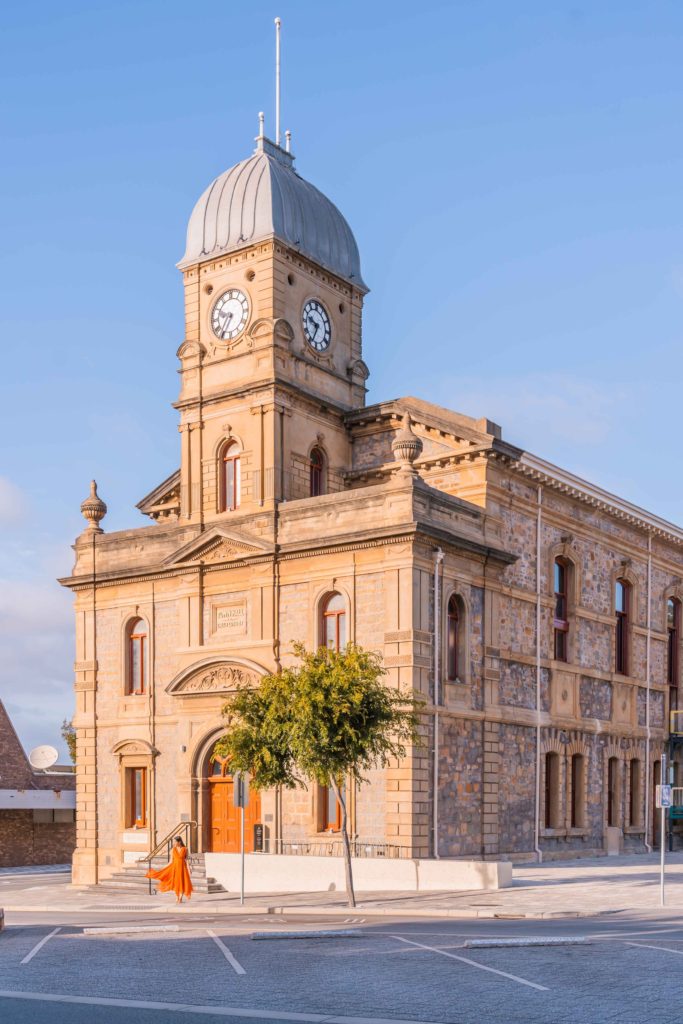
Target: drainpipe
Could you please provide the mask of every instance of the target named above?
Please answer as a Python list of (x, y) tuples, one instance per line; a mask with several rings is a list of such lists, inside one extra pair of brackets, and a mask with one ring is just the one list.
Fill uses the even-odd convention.
[(536, 763), (535, 786), (535, 813), (534, 848), (538, 859), (538, 863), (542, 863), (542, 852), (539, 844), (540, 836), (540, 791), (541, 769), (541, 541), (542, 519), (542, 488), (540, 484), (537, 491), (536, 582)]
[(650, 717), (651, 653), (651, 593), (652, 571), (652, 535), (648, 532), (647, 594), (647, 614), (646, 623), (647, 627), (646, 644), (646, 732), (645, 801), (644, 844), (648, 853), (652, 853), (652, 847), (648, 840), (648, 834), (650, 822), (650, 750), (651, 734)]
[(434, 748), (433, 771), (433, 851), (435, 859), (439, 859), (438, 812), (439, 765), (439, 715), (438, 708), (440, 701), (440, 616), (439, 583), (439, 568), (444, 558), (444, 553), (441, 548), (437, 548), (434, 553), (435, 557), (434, 566), (434, 709)]

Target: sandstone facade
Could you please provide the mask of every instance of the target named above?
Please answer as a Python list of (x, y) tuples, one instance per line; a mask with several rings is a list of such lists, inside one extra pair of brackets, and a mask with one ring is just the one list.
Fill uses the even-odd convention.
[[(576, 855), (604, 850), (608, 828), (617, 830), (625, 848), (642, 849), (652, 841), (653, 792), (678, 681), (669, 677), (668, 599), (683, 600), (683, 531), (536, 458), (505, 441), (499, 428), (411, 397), (364, 407), (366, 368), (362, 358), (363, 283), (274, 235), (197, 254), (183, 263), (186, 314), (179, 402), (181, 467), (138, 505), (152, 525), (108, 535), (98, 527), (104, 510), (95, 501), (83, 509), (91, 524), (77, 540), (74, 573), (62, 582), (75, 593), (79, 832), (74, 864), (76, 881), (95, 882), (152, 847), (181, 821), (197, 823), (194, 840), (199, 850), (234, 849), (228, 806), (229, 772), (212, 758), (226, 693), (290, 662), (293, 640), (314, 648), (328, 639), (328, 601), (339, 595), (345, 639), (382, 652), (389, 686), (425, 699), (424, 744), (347, 795), (355, 840), (386, 855), (509, 858)], [(326, 792), (310, 789), (263, 794), (252, 803), (250, 825), (260, 827), (266, 852), (337, 842)], [(235, 338), (218, 338), (214, 327), (219, 297), (245, 295), (249, 314)], [(330, 319), (332, 343), (315, 349), (300, 313), (313, 298)], [(565, 657), (557, 658), (556, 560), (565, 569)], [(616, 580), (628, 587), (629, 614), (617, 624)], [(618, 672), (614, 648), (621, 628), (626, 659)], [(144, 680), (137, 682), (135, 656), (145, 660)], [(267, 158), (286, 162), (272, 145)]]

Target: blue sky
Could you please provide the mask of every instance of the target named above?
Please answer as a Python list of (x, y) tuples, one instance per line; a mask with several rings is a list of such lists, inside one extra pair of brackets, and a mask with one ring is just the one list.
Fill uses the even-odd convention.
[(674, 521), (683, 522), (683, 490), (679, 478), (679, 383), (683, 358), (682, 107), (683, 6), (675, 0), (572, 2), (383, 2), (182, 3), (172, 0), (39, 2), (5, 5), (0, 43), (1, 210), (0, 545), (0, 690), (26, 746), (57, 741), (60, 719), (71, 714), (72, 600), (53, 581), (71, 570), (70, 544), (84, 525), (78, 510), (93, 474), (109, 507), (108, 530), (144, 524), (134, 504), (178, 465), (176, 350), (182, 336), (181, 282), (175, 264), (183, 253), (185, 225), (195, 200), (214, 176), (251, 152), (260, 108), (273, 131), (273, 17), (283, 17), (283, 127), (291, 127), (298, 171), (336, 201), (357, 234), (366, 282), (365, 358), (371, 369), (369, 401), (410, 393), (503, 424), (504, 437)]

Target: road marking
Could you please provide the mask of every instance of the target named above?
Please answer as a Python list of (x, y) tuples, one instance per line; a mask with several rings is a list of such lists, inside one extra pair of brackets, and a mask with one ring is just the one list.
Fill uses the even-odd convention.
[(180, 930), (178, 924), (172, 924), (168, 925), (139, 925), (117, 926), (103, 926), (83, 928), (82, 933), (88, 935), (101, 934), (105, 935), (108, 934), (148, 932), (176, 932)]
[(619, 938), (625, 936), (655, 935), (660, 934), (665, 934), (683, 931), (683, 926), (669, 928), (657, 928), (648, 930), (628, 931), (617, 931), (611, 932), (597, 933), (592, 937), (597, 939), (610, 938)]
[(245, 970), (218, 936), (211, 930), (207, 929), (207, 934), (214, 940), (226, 959), (230, 964), (238, 975), (242, 975), (247, 974)]
[(478, 969), (504, 977), (540, 991), (550, 991), (547, 987), (538, 984), (527, 980), (515, 975), (492, 968), (458, 955), (450, 953), (438, 948), (429, 946), (414, 942), (397, 935), (392, 936), (400, 941), (449, 958), (465, 963)]
[(148, 1010), (159, 1010), (166, 1013), (176, 1012), (219, 1017), (234, 1017), (262, 1021), (266, 1024), (282, 1021), (299, 1022), (311, 1024), (431, 1024), (425, 1020), (367, 1017), (354, 1017), (325, 1014), (246, 1009), (242, 1007), (227, 1007), (220, 1005), (198, 1005), (99, 997), (88, 997), (24, 991), (0, 990), (0, 998), (41, 1002), (97, 1006), (104, 1006)]
[(40, 940), (21, 962), (21, 966), (29, 963), (32, 959), (47, 942), (58, 933), (62, 930), (59, 926)]
[(632, 942), (627, 942), (624, 944), (640, 948), (645, 948), (659, 951), (660, 952), (667, 952), (679, 955), (683, 955), (683, 950), (672, 949), (670, 948), (648, 944)]
[(255, 932), (250, 935), (252, 940), (279, 940), (302, 939), (353, 938), (363, 937), (365, 933), (361, 930), (343, 929), (337, 929), (335, 930), (307, 930), (272, 932)]

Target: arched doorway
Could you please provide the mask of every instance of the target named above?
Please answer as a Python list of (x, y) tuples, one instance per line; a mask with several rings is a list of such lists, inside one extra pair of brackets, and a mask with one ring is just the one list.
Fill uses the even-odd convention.
[[(216, 853), (235, 853), (240, 851), (240, 809), (234, 806), (234, 780), (227, 761), (221, 757), (211, 754), (207, 760), (208, 798), (207, 802), (208, 822), (208, 851)], [(261, 804), (259, 794), (252, 789), (249, 795), (249, 802), (245, 810), (245, 852), (254, 852), (254, 826), (261, 822)]]

